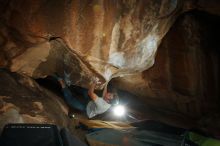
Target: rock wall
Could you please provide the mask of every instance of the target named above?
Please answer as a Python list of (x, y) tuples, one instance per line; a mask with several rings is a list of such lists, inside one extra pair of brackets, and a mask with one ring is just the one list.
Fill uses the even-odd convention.
[(158, 50), (154, 66), (148, 70), (147, 70), (142, 73), (131, 76), (128, 76), (124, 78), (117, 78), (113, 80), (113, 84), (119, 88), (131, 92), (131, 91), (140, 99), (144, 101), (148, 105), (152, 105), (159, 109), (165, 109), (175, 111), (186, 115), (196, 120), (198, 125), (215, 129), (214, 127), (220, 127), (219, 123), (220, 119), (219, 97), (220, 93), (219, 78), (219, 71), (220, 57), (219, 44), (220, 40), (218, 36), (220, 31), (216, 29), (220, 24), (220, 19), (218, 16), (212, 15), (199, 11), (194, 11), (181, 16), (164, 38)]
[(41, 87), (33, 80), (26, 76), (21, 76), (15, 73), (11, 73), (5, 70), (0, 69), (0, 129), (2, 129), (5, 124), (12, 123), (45, 123), (55, 124), (61, 127), (68, 127), (70, 123), (69, 119), (67, 115), (68, 114), (68, 110), (62, 99), (45, 89)]
[[(66, 78), (70, 84), (76, 84), (81, 86), (88, 87), (91, 77), (95, 76), (99, 78), (103, 85), (114, 77), (115, 86), (119, 88), (127, 90), (136, 95), (147, 103), (161, 108), (165, 107), (195, 117), (195, 119), (200, 120), (202, 115), (209, 115), (218, 111), (219, 93), (219, 54), (216, 48), (218, 48), (218, 35), (214, 36), (219, 26), (219, 0), (110, 0), (41, 0), (37, 1), (23, 0), (16, 1), (6, 0), (0, 0), (0, 67), (7, 68), (14, 72), (36, 78), (43, 78), (56, 72), (63, 76), (65, 70)], [(204, 21), (196, 15), (191, 15), (181, 16), (173, 26), (176, 19), (183, 13), (195, 9), (205, 11), (218, 16), (214, 18)], [(155, 63), (155, 58), (159, 44), (160, 46)], [(160, 45), (162, 38), (164, 42)], [(115, 78), (125, 76), (125, 78)], [(135, 74), (132, 76), (127, 76), (131, 74)], [(213, 21), (209, 25), (209, 21)]]
[(219, 12), (216, 5), (219, 1), (213, 0), (207, 5), (205, 1), (160, 0), (153, 1), (149, 0), (121, 0), (117, 1), (113, 0), (72, 0), (46, 0), (34, 1), (24, 0), (18, 1), (0, 0), (0, 54), (0, 66), (10, 68), (11, 72), (16, 72), (36, 78), (42, 78), (55, 72), (63, 75), (65, 70), (69, 77), (69, 82), (88, 87), (88, 79), (94, 76), (98, 77), (103, 84), (112, 78), (144, 71), (153, 65), (157, 49), (162, 39), (172, 25), (178, 15), (186, 11), (197, 8), (216, 14)]
[(172, 25), (177, 16), (182, 12), (186, 11), (195, 7), (195, 5), (192, 1), (170, 0), (158, 0), (154, 1), (148, 0), (118, 0), (82, 0), (46, 0), (35, 1), (23, 0), (19, 1), (1, 0), (0, 13), (0, 43), (1, 49), (0, 58), (2, 67), (8, 67), (11, 71), (21, 73), (36, 78), (44, 77), (55, 72), (57, 72), (62, 75), (65, 69), (69, 75), (72, 82), (82, 86), (88, 86), (88, 79), (92, 76), (96, 76), (104, 83), (112, 78), (143, 71), (151, 67), (154, 63), (154, 59), (156, 52), (161, 40)]

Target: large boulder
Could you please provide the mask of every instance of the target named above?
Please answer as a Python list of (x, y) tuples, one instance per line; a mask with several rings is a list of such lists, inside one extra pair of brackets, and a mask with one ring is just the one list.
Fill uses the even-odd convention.
[(1, 67), (8, 67), (13, 72), (18, 72), (36, 78), (44, 77), (57, 71), (61, 76), (65, 70), (69, 74), (70, 82), (83, 86), (88, 86), (88, 78), (95, 76), (99, 78), (103, 84), (112, 78), (144, 71), (153, 65), (157, 49), (162, 39), (172, 25), (178, 15), (196, 7), (196, 3), (193, 1), (169, 0), (150, 1), (143, 0), (139, 1), (133, 0), (125, 1), (121, 0), (117, 1), (99, 0), (83, 0), (85, 1), (77, 0), (72, 1), (66, 0), (47, 0), (33, 1), (25, 0), (17, 1), (1, 0), (0, 13), (0, 23), (1, 27), (0, 34), (0, 53)]
[(70, 121), (67, 115), (68, 110), (62, 99), (49, 91), (41, 87), (33, 80), (26, 76), (21, 76), (15, 73), (11, 73), (4, 70), (0, 70), (0, 128), (3, 128), (4, 125), (10, 123), (45, 123), (55, 124), (61, 127), (66, 127), (70, 125)]
[(186, 116), (193, 118), (199, 127), (204, 127), (217, 132), (220, 128), (219, 122), (220, 120), (219, 95), (220, 97), (219, 74), (220, 55), (219, 46), (220, 39), (218, 36), (220, 32), (217, 28), (220, 24), (220, 16), (211, 15), (200, 11), (196, 11), (194, 12), (188, 13), (181, 16), (164, 38), (158, 50), (155, 63), (153, 67), (141, 73), (112, 80), (112, 84), (116, 85), (119, 89), (131, 92), (138, 98), (142, 100), (145, 104), (153, 106), (157, 109), (165, 111), (173, 111), (184, 114)]
[[(34, 78), (43, 78), (56, 72), (62, 76), (65, 72), (68, 83), (88, 87), (90, 78), (94, 76), (98, 77), (102, 83), (100, 87), (101, 88), (114, 77), (114, 85), (119, 88), (131, 92), (144, 101), (159, 108), (163, 107), (177, 111), (193, 117), (203, 125), (211, 125), (211, 121), (220, 121), (218, 120), (208, 120), (202, 117), (204, 115), (210, 119), (219, 119), (219, 109), (217, 103), (219, 103), (219, 54), (212, 41), (219, 42), (217, 35), (213, 37), (213, 33), (218, 33), (217, 29), (220, 25), (214, 25), (215, 23), (219, 24), (219, 0), (117, 0), (40, 0), (36, 1), (24, 0), (15, 1), (7, 0), (0, 0), (0, 67), (7, 68), (14, 72)], [(209, 25), (210, 18), (201, 23), (202, 18), (198, 18), (198, 15), (181, 16), (175, 24), (174, 23), (179, 16), (184, 13), (195, 9), (208, 12), (216, 16)], [(5, 94), (4, 100), (8, 99)], [(209, 115), (215, 113), (213, 117)]]

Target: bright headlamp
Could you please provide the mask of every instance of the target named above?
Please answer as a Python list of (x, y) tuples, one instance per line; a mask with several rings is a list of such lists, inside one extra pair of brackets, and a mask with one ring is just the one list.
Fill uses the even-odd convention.
[(125, 113), (125, 107), (122, 105), (116, 105), (113, 109), (113, 111), (114, 115), (119, 116), (119, 117), (124, 115)]

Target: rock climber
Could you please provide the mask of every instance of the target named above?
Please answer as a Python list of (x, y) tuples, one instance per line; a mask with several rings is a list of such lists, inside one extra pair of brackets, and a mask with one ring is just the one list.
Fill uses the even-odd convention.
[[(81, 94), (86, 102), (85, 103), (81, 102), (77, 98), (73, 96), (70, 90), (66, 84), (64, 79), (60, 78), (61, 77), (56, 77), (62, 88), (63, 95), (66, 102), (70, 107), (81, 111), (86, 113), (88, 117), (88, 118), (92, 118), (96, 116), (104, 113), (109, 110), (114, 99), (115, 94), (112, 91), (108, 92), (106, 87), (103, 92), (103, 97), (100, 97), (94, 92), (95, 88), (99, 82), (97, 78), (93, 78), (90, 84), (89, 90), (81, 87), (77, 87), (77, 92)], [(71, 115), (69, 116), (73, 116), (75, 115)]]

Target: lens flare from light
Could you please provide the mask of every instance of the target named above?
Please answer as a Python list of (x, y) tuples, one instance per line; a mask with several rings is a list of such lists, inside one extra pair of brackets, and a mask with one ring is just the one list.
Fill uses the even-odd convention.
[(125, 113), (125, 107), (121, 105), (118, 105), (114, 107), (113, 111), (116, 116), (123, 116)]

